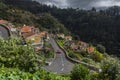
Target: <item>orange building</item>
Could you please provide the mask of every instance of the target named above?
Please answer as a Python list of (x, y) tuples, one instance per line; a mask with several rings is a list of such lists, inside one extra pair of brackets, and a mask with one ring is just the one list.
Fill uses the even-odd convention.
[(39, 33), (39, 29), (32, 26), (27, 26), (25, 25), (21, 28), (20, 29), (21, 35), (25, 38), (31, 36), (35, 34), (38, 34)]
[(94, 47), (91, 46), (87, 48), (87, 52), (90, 53), (94, 52)]
[(3, 25), (8, 23), (8, 21), (6, 20), (0, 20), (0, 24), (4, 24)]

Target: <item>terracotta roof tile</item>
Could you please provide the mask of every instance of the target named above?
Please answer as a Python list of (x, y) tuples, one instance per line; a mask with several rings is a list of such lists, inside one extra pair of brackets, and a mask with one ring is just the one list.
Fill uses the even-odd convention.
[(89, 52), (94, 52), (94, 47), (88, 47), (87, 50)]
[(32, 35), (35, 35), (31, 32), (27, 33), (23, 33), (22, 35), (24, 38), (28, 37)]
[(21, 32), (31, 32), (32, 31), (31, 28), (33, 27), (28, 26), (24, 26), (21, 28)]
[(45, 31), (38, 33), (42, 36), (45, 36), (46, 34), (46, 32)]
[(9, 22), (6, 20), (0, 20), (0, 24), (5, 24)]

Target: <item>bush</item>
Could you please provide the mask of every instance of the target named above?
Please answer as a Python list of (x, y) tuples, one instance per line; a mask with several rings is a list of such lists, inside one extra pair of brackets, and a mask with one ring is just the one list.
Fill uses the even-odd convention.
[(114, 59), (114, 58), (109, 57), (105, 59), (102, 61), (101, 67), (102, 71), (100, 74), (100, 78), (103, 80), (120, 80), (120, 61), (118, 59)]
[(86, 58), (83, 58), (82, 61), (86, 63), (90, 63), (90, 59)]
[(73, 52), (69, 52), (68, 56), (69, 54), (69, 57), (73, 58), (77, 58), (77, 55)]
[(5, 68), (0, 68), (1, 72), (0, 73), (0, 80), (31, 80), (36, 79), (34, 80), (39, 80), (41, 79), (35, 76), (30, 73), (27, 73), (19, 70), (19, 69)]
[(92, 53), (91, 53), (90, 57), (94, 60), (98, 62), (99, 62), (104, 58), (103, 54), (99, 53), (101, 52), (95, 51)]
[(80, 53), (83, 57), (87, 57), (89, 55), (88, 52), (84, 51), (80, 51)]
[(91, 80), (100, 80), (99, 77), (99, 73), (95, 72), (92, 72), (90, 76), (91, 76)]
[(89, 68), (87, 68), (82, 65), (75, 65), (73, 68), (73, 69), (71, 73), (71, 77), (70, 75), (71, 79), (72, 80), (90, 80), (90, 74), (89, 76), (90, 73), (88, 69)]
[(18, 68), (22, 70), (27, 71), (33, 72), (37, 70), (39, 67), (38, 63), (35, 61), (39, 61), (39, 59), (44, 59), (40, 57), (35, 53), (33, 46), (32, 48), (32, 46), (28, 44), (25, 46), (21, 45), (17, 45), (16, 43), (20, 43), (20, 40), (13, 38), (12, 39), (6, 40), (0, 39), (0, 67), (3, 66), (7, 67), (10, 68), (8, 67), (14, 68)]
[(105, 53), (106, 50), (104, 46), (100, 44), (98, 44), (96, 48), (99, 52), (104, 53)]
[(46, 71), (42, 69), (40, 69), (36, 72), (32, 74), (32, 73), (21, 71), (19, 69), (7, 68), (0, 68), (1, 72), (0, 70), (0, 80), (70, 80), (70, 78), (68, 77), (63, 77), (56, 74), (51, 73)]

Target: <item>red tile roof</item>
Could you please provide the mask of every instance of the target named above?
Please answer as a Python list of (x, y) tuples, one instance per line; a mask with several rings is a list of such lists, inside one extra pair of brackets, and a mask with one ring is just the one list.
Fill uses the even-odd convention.
[(94, 52), (94, 47), (90, 46), (92, 47), (88, 47), (87, 50), (89, 52)]
[(31, 27), (29, 26), (24, 26), (21, 28), (21, 32), (31, 32)]
[(48, 32), (44, 31), (39, 33), (41, 36), (45, 36), (47, 33)]
[(25, 39), (26, 38), (30, 36), (35, 35), (31, 32), (27, 33), (23, 33), (22, 35)]
[(72, 36), (66, 36), (66, 38), (72, 38)]
[(9, 22), (6, 20), (0, 20), (0, 24), (5, 24)]

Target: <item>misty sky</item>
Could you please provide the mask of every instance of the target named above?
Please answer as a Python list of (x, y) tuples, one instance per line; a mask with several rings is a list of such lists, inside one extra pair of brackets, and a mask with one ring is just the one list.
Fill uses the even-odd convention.
[(35, 0), (45, 4), (50, 5), (54, 5), (61, 8), (73, 7), (74, 8), (83, 8), (87, 9), (93, 7), (108, 7), (116, 5), (116, 6), (120, 6), (120, 0)]

